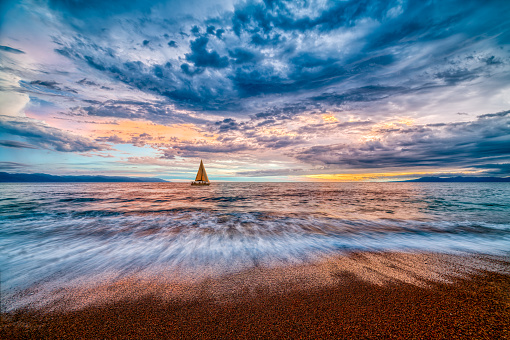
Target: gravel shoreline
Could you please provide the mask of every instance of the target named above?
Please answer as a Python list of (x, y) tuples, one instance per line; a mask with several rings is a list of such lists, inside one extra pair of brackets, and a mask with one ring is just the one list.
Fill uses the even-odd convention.
[(169, 283), (153, 279), (127, 279), (79, 291), (72, 299), (69, 295), (73, 290), (65, 291), (54, 300), (53, 308), (21, 308), (2, 313), (1, 338), (10, 339), (37, 338), (81, 339), (88, 338), (295, 338), (424, 338), (510, 339), (510, 277), (508, 261), (474, 256), (387, 253), (381, 254), (355, 253), (345, 257), (332, 257), (317, 264), (276, 268), (257, 268), (221, 278), (211, 278), (177, 288)]

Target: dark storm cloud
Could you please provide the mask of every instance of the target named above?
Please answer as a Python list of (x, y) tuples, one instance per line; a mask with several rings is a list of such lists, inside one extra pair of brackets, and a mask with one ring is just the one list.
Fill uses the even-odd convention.
[(155, 76), (162, 79), (163, 77), (164, 79), (164, 68), (160, 65), (155, 65), (153, 66), (154, 74)]
[(354, 76), (362, 76), (383, 68), (385, 66), (392, 64), (394, 58), (391, 56), (379, 56), (360, 61), (357, 60), (351, 63), (342, 63), (338, 60), (330, 57), (325, 59), (314, 56), (312, 52), (308, 52), (300, 54), (289, 60), (287, 65), (289, 71), (284, 77), (280, 76), (275, 76), (275, 69), (269, 66), (264, 67), (259, 67), (253, 70), (238, 69), (234, 78), (234, 85), (238, 90), (242, 96), (250, 97), (261, 94), (277, 94), (298, 92), (304, 90), (315, 90), (328, 85), (332, 85), (348, 79)]
[(239, 36), (243, 31), (250, 32), (256, 32), (260, 31), (266, 35), (275, 29), (279, 29), (285, 31), (299, 31), (303, 32), (315, 29), (322, 32), (329, 31), (342, 27), (350, 27), (355, 25), (357, 20), (364, 18), (368, 18), (380, 20), (386, 12), (397, 4), (397, 1), (360, 1), (351, 1), (331, 2), (327, 4), (331, 7), (325, 9), (317, 16), (313, 18), (305, 15), (299, 15), (299, 9), (307, 9), (312, 10), (315, 2), (301, 1), (296, 2), (288, 1), (266, 1), (262, 3), (254, 1), (250, 1), (243, 5), (237, 7), (234, 13), (233, 22), (233, 30)]
[(17, 141), (9, 140), (0, 140), (0, 146), (2, 146), (12, 148), (23, 148), (34, 149), (38, 149), (38, 148), (32, 145), (25, 143)]
[(217, 29), (213, 26), (208, 26), (206, 30), (207, 34), (215, 35), (215, 30)]
[(256, 55), (256, 54), (249, 50), (247, 49), (237, 48), (233, 51), (229, 51), (229, 56), (234, 59), (236, 64), (242, 64), (251, 62), (255, 62), (259, 59)]
[[(191, 76), (192, 76), (203, 73), (204, 71), (204, 69), (198, 68), (189, 67), (191, 66), (188, 64), (182, 64), (181, 67), (181, 69), (186, 75)], [(190, 98), (195, 98), (194, 96), (190, 96)], [(199, 98), (196, 98), (196, 100), (199, 100)], [(169, 92), (164, 92), (167, 93), (171, 93)], [(173, 96), (168, 96), (171, 97)]]
[(25, 52), (21, 50), (7, 46), (0, 45), (0, 51), (8, 52), (16, 54), (25, 54)]
[(71, 1), (63, 0), (49, 0), (48, 5), (53, 9), (66, 15), (76, 18), (84, 19), (91, 18), (108, 18), (111, 16), (123, 13), (137, 10), (143, 13), (149, 11), (151, 7), (161, 1), (156, 0), (148, 2), (144, 0), (133, 0), (129, 1), (119, 0), (111, 0), (107, 1), (99, 0), (75, 0)]
[(108, 148), (87, 138), (71, 134), (59, 129), (51, 127), (35, 121), (29, 120), (0, 120), (0, 131), (5, 134), (22, 137), (28, 141), (32, 146), (41, 148), (50, 149), (63, 152), (77, 152), (100, 151)]
[(180, 113), (176, 112), (164, 102), (154, 102), (123, 100), (108, 100), (103, 102), (92, 100), (84, 101), (91, 105), (72, 107), (71, 114), (80, 116), (85, 115), (90, 116), (135, 119), (143, 119), (163, 124), (186, 123), (201, 124), (208, 123), (208, 121)]
[(191, 42), (191, 53), (186, 54), (186, 60), (194, 63), (196, 67), (202, 67), (223, 68), (227, 67), (229, 64), (227, 57), (222, 57), (215, 51), (208, 51), (207, 46), (209, 39), (205, 37), (201, 37)]
[[(510, 41), (508, 33), (500, 34), (509, 20), (502, 15), (510, 6), (508, 2), (490, 2), (483, 6), (475, 1), (466, 2), (454, 0), (437, 2), (409, 1), (309, 1), (248, 1), (235, 3), (233, 11), (220, 12), (211, 17), (190, 16), (170, 18), (163, 24), (150, 16), (150, 7), (155, 5), (148, 2), (136, 1), (127, 4), (115, 1), (104, 6), (95, 1), (91, 3), (51, 1), (50, 8), (80, 18), (108, 18), (118, 9), (119, 13), (145, 13), (139, 25), (161, 25), (170, 35), (151, 31), (140, 35), (136, 44), (150, 46), (151, 51), (169, 56), (169, 60), (155, 62), (150, 60), (130, 60), (128, 54), (122, 52), (129, 46), (117, 49), (108, 43), (108, 35), (104, 36), (102, 47), (94, 35), (87, 36), (87, 29), (81, 27), (75, 36), (65, 40), (56, 38), (60, 45), (56, 51), (68, 58), (80, 61), (109, 77), (139, 90), (159, 95), (181, 108), (200, 111), (208, 110), (222, 114), (228, 111), (236, 115), (252, 114), (249, 100), (257, 96), (282, 97), (282, 107), (297, 101), (315, 102), (316, 106), (337, 106), (347, 102), (375, 101), (436, 86), (454, 86), (485, 77), (505, 67), (508, 63), (502, 52), (494, 54), (463, 56), (472, 44), (479, 43), (484, 37), (497, 43)], [(410, 58), (416, 58), (416, 51), (430, 51), (409, 64)], [(491, 25), (486, 17), (497, 18)], [(104, 21), (106, 31), (112, 23)], [(176, 67), (165, 67), (165, 63)]]
[(223, 93), (231, 91), (228, 85), (218, 87), (218, 82), (224, 84), (225, 80), (213, 77), (205, 71), (209, 69), (220, 70), (227, 59), (226, 57), (220, 57), (217, 53), (208, 51), (199, 41), (192, 54), (188, 54), (191, 64), (184, 63), (178, 68), (174, 68), (171, 62), (150, 65), (141, 61), (130, 61), (122, 62), (115, 54), (103, 49), (95, 49), (94, 56), (84, 54), (82, 50), (63, 46), (59, 50), (60, 54), (67, 55), (82, 60), (95, 69), (102, 72), (110, 78), (142, 91), (156, 94), (169, 99), (169, 103), (188, 109), (207, 110), (231, 109), (236, 101), (235, 96), (226, 97)]
[(200, 35), (200, 29), (199, 27), (195, 25), (195, 26), (192, 27), (191, 32), (193, 35), (198, 36)]
[(322, 164), (339, 166), (351, 168), (372, 168), (395, 167), (424, 166), (436, 167), (455, 166), (481, 166), (507, 160), (510, 156), (510, 110), (499, 113), (479, 116), (477, 120), (471, 122), (434, 124), (395, 128), (378, 131), (382, 135), (377, 139), (357, 145), (337, 144), (316, 146), (304, 149), (294, 154), (298, 159), (311, 164)]
[(221, 39), (223, 34), (224, 32), (225, 34), (225, 30), (223, 29), (218, 29), (215, 34), (218, 39)]

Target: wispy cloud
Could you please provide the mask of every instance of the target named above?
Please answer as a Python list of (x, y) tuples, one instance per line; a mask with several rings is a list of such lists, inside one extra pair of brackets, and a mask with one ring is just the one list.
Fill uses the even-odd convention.
[(25, 143), (17, 141), (9, 140), (0, 140), (0, 145), (3, 146), (11, 148), (23, 148), (34, 149), (38, 149), (38, 148), (30, 144)]
[[(78, 152), (99, 151), (109, 149), (106, 145), (100, 144), (87, 138), (76, 135), (57, 129), (36, 121), (27, 119), (23, 120), (3, 119), (0, 122), (0, 130), (5, 134), (24, 138), (29, 142), (32, 147), (36, 147), (48, 149), (52, 149), (63, 152)], [(20, 145), (29, 145), (21, 142), (17, 147)], [(9, 147), (13, 147), (12, 141)]]
[(28, 168), (30, 168), (30, 165), (22, 163), (17, 162), (1, 161), (0, 164), (0, 170), (9, 171), (25, 170)]
[(0, 51), (2, 51), (17, 54), (25, 54), (25, 52), (21, 50), (7, 46), (0, 45)]

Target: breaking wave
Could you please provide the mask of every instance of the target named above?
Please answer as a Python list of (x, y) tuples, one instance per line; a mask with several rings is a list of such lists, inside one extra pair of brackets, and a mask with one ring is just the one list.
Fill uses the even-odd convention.
[(464, 184), (451, 189), (403, 184), (395, 185), (352, 185), (294, 186), (279, 184), (249, 184), (218, 184), (209, 188), (190, 189), (188, 184), (139, 184), (7, 185), (1, 189), (4, 199), (0, 201), (0, 244), (2, 256), (2, 289), (21, 289), (37, 282), (50, 281), (57, 276), (62, 281), (112, 272), (120, 276), (142, 271), (162, 275), (172, 275), (177, 272), (201, 272), (228, 273), (255, 266), (276, 266), (281, 264), (309, 262), (323, 255), (359, 250), (389, 251), (469, 252), (499, 255), (507, 255), (510, 249), (509, 192), (491, 185), (479, 186), (475, 192)]

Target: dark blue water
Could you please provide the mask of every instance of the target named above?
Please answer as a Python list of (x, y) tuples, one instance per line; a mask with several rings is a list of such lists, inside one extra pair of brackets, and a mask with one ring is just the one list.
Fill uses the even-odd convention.
[(462, 252), (502, 255), (510, 255), (510, 183), (214, 183), (209, 187), (192, 187), (188, 184), (164, 183), (64, 183), (16, 184), (1, 184), (0, 191), (0, 251), (2, 290), (20, 289), (42, 281), (67, 280), (109, 273), (125, 275), (142, 271), (171, 274), (174, 270), (230, 272), (253, 266), (308, 262), (323, 254), (338, 253), (352, 250)]

